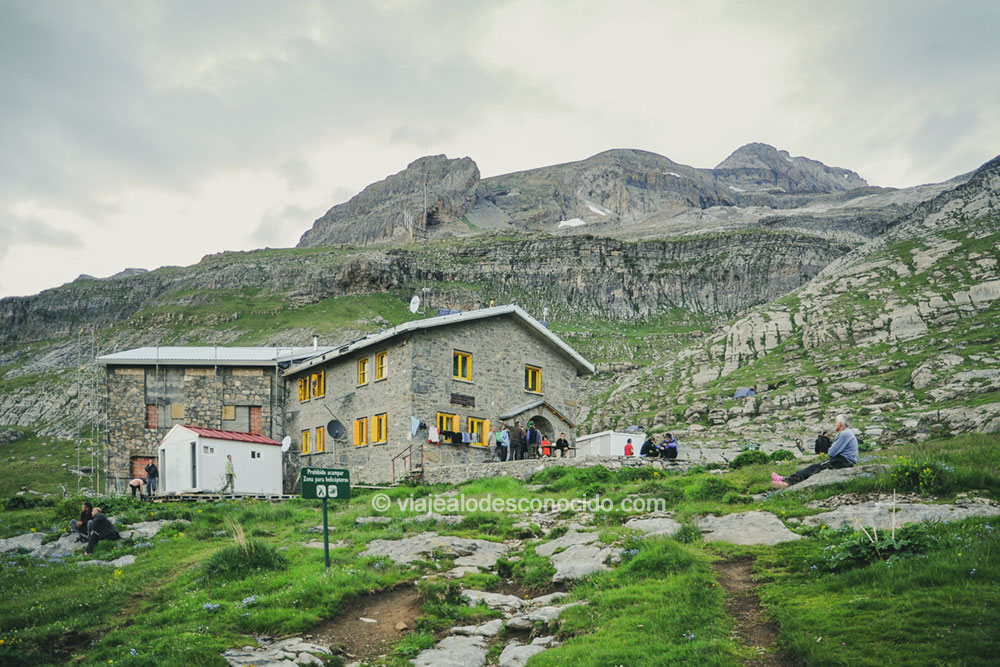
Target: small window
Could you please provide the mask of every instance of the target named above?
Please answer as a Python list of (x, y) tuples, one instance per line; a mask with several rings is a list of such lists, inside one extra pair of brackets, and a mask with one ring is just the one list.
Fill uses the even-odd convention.
[(227, 421), (231, 421), (235, 420), (236, 416), (236, 406), (232, 405), (222, 405), (222, 419)]
[(203, 445), (203, 454), (206, 455), (214, 455), (215, 453), (215, 447), (213, 446), (207, 445)]
[(366, 357), (358, 360), (357, 375), (357, 382), (358, 386), (367, 384), (368, 380), (368, 369), (369, 359)]
[(468, 430), (471, 435), (471, 444), (479, 446), (486, 446), (485, 434), (488, 430), (488, 421), (484, 419), (474, 418), (470, 417), (468, 420)]
[(536, 393), (541, 393), (541, 369), (537, 367), (526, 365), (525, 367), (524, 382), (524, 387), (526, 391)]
[(300, 402), (304, 402), (309, 400), (310, 396), (309, 391), (309, 383), (307, 377), (302, 377), (298, 379), (298, 397)]
[(437, 423), (439, 431), (449, 431), (454, 432), (458, 430), (458, 418), (456, 414), (442, 413), (438, 412), (437, 415)]
[(375, 380), (378, 381), (386, 378), (387, 374), (387, 351), (376, 353), (375, 360)]
[(184, 404), (171, 404), (171, 418), (175, 420), (185, 420), (185, 408)]
[(302, 437), (301, 444), (301, 453), (306, 454), (310, 453), (310, 431), (306, 430), (301, 433)]
[(383, 413), (374, 416), (372, 419), (372, 443), (383, 443), (387, 442), (387, 413)]
[(158, 428), (159, 421), (158, 418), (158, 407), (154, 404), (148, 404), (146, 407), (146, 429), (154, 429)]
[(354, 446), (360, 446), (368, 444), (368, 422), (367, 418), (355, 419), (354, 428)]
[(315, 448), (315, 452), (319, 453), (325, 451), (325, 427), (317, 427), (316, 432)]
[(471, 354), (463, 352), (454, 351), (453, 360), (453, 377), (456, 379), (471, 380)]
[(257, 459), (261, 459), (262, 453), (259, 451), (251, 450), (251, 458), (252, 460)]
[(312, 398), (324, 397), (325, 393), (325, 371), (320, 371), (311, 375), (312, 393), (311, 392)]

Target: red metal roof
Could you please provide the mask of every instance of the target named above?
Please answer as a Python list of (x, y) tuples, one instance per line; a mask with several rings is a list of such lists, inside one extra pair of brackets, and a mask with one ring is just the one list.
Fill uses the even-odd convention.
[(280, 446), (281, 443), (265, 436), (239, 432), (221, 430), (199, 427), (188, 425), (184, 425), (185, 428), (195, 432), (201, 436), (215, 439), (237, 441)]

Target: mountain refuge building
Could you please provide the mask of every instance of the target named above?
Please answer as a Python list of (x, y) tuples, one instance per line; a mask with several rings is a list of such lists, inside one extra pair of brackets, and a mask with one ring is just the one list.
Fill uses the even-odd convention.
[(552, 441), (563, 432), (574, 443), (579, 376), (594, 372), (594, 366), (544, 325), (515, 304), (417, 319), (336, 347), (275, 348), (140, 348), (99, 358), (106, 367), (108, 480), (121, 479), (154, 457), (168, 430), (178, 425), (261, 435), (276, 441), (289, 436), (293, 443), (283, 460), (286, 493), (297, 490), (297, 472), (301, 466), (349, 468), (354, 483), (387, 483), (423, 468), (485, 461), (488, 439), (501, 421), (531, 423)]

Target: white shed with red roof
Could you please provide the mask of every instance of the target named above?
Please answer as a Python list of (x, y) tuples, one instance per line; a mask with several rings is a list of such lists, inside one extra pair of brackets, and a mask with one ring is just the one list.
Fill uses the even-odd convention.
[(282, 494), (282, 454), (280, 442), (261, 435), (176, 424), (158, 445), (160, 480), (159, 494), (218, 493), (226, 484), (226, 457), (231, 455), (234, 474), (234, 493), (277, 495)]

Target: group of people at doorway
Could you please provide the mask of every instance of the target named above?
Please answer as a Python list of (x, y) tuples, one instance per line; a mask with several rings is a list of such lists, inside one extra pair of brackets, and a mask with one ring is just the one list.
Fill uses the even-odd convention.
[(527, 458), (547, 458), (555, 456), (565, 457), (570, 447), (565, 433), (560, 433), (560, 437), (553, 444), (530, 420), (524, 428), (519, 421), (515, 421), (513, 427), (501, 422), (500, 428), (495, 432), (494, 437), (489, 439), (490, 460), (497, 462), (513, 460), (523, 460)]

